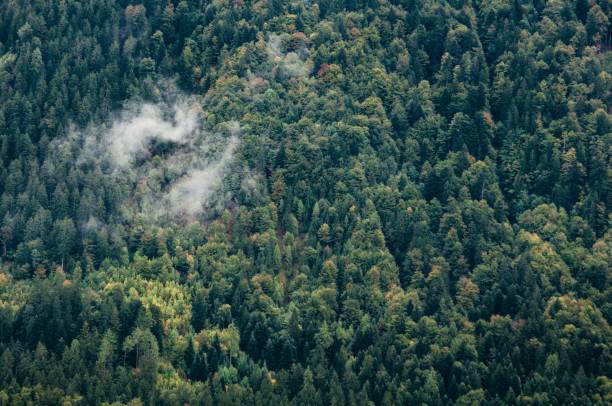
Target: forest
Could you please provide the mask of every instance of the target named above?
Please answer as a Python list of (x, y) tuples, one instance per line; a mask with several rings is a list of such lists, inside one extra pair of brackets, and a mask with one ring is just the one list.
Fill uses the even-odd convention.
[(46, 405), (611, 405), (612, 401), (612, 2), (603, 0), (0, 0), (0, 405)]

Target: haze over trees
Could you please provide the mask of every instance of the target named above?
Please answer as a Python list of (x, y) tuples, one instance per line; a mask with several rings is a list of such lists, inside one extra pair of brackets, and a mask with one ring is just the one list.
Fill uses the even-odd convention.
[(180, 0), (0, 0), (0, 405), (174, 405), (179, 404), (426, 405), (604, 405), (612, 403), (612, 215), (612, 4), (602, 0), (328, 0), (320, 1)]

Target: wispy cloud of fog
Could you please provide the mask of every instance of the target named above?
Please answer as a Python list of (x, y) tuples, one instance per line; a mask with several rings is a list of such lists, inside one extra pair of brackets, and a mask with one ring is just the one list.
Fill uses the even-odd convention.
[(274, 59), (275, 58), (279, 58), (283, 56), (282, 47), (282, 39), (281, 35), (274, 33), (268, 33), (268, 39), (266, 43), (266, 49), (270, 58)]
[(288, 42), (291, 37), (289, 34), (283, 34), (269, 33), (266, 43), (266, 49), (269, 58), (279, 72), (282, 77), (295, 78), (303, 78), (308, 76), (313, 69), (308, 59), (309, 54), (307, 48), (303, 46), (294, 51), (285, 52), (284, 47), (284, 43)]
[(185, 150), (157, 162), (157, 166), (147, 170), (148, 182), (143, 192), (141, 209), (148, 217), (161, 220), (177, 218), (188, 219), (195, 219), (205, 207), (224, 199), (223, 184), (234, 160), (235, 151), (239, 144), (240, 127), (237, 122), (228, 122), (218, 132), (212, 133), (203, 132), (201, 137)]
[(165, 207), (169, 208), (166, 213), (181, 215), (185, 215), (189, 217), (195, 217), (202, 209), (202, 205), (210, 200), (215, 192), (219, 190), (221, 186), (223, 175), (227, 170), (232, 160), (235, 149), (238, 143), (237, 137), (232, 137), (220, 158), (200, 169), (194, 169), (189, 171), (174, 183), (164, 197)]
[[(223, 123), (212, 129), (206, 129), (200, 102), (193, 97), (174, 95), (168, 100), (154, 103), (134, 102), (127, 103), (125, 108), (115, 114), (114, 119), (104, 125), (94, 126), (80, 131), (73, 129), (68, 137), (55, 143), (58, 153), (73, 154), (77, 165), (94, 166), (125, 180), (133, 186), (133, 197), (125, 202), (125, 213), (130, 216), (139, 214), (152, 221), (171, 221), (178, 218), (194, 220), (211, 201), (219, 201), (224, 178), (234, 160), (234, 154), (239, 144), (240, 126), (237, 122)], [(91, 220), (81, 226), (87, 230), (96, 228), (97, 223)]]
[(116, 164), (123, 167), (129, 165), (132, 160), (143, 153), (148, 153), (149, 142), (153, 140), (167, 141), (174, 143), (183, 144), (195, 138), (201, 129), (201, 124), (196, 107), (183, 102), (170, 107), (170, 112), (164, 112), (161, 105), (147, 104), (135, 106), (122, 112), (119, 119), (114, 121), (104, 140), (113, 159)]

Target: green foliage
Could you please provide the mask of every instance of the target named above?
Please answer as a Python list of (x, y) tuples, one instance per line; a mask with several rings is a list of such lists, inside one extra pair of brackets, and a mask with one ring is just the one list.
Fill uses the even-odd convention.
[[(0, 404), (210, 405), (217, 404), (429, 404), (433, 405), (554, 404), (612, 404), (612, 272), (612, 117), (611, 3), (597, 0), (517, 1), (361, 0), (292, 1), (213, 0), (80, 1), (0, 0), (0, 379)], [(231, 197), (194, 218), (173, 222), (153, 221), (127, 204), (148, 185), (81, 158), (84, 147), (72, 135), (109, 122), (127, 102), (159, 101), (169, 80), (186, 93), (201, 95), (206, 126), (240, 121), (239, 146), (220, 193)], [(175, 176), (160, 168), (159, 178)]]

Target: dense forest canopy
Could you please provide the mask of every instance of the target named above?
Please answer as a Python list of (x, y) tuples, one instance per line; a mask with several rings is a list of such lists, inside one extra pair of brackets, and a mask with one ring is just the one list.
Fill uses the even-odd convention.
[(0, 0), (0, 405), (176, 405), (181, 404), (426, 405), (604, 405), (612, 403), (612, 115), (612, 2), (605, 0), (137, 0)]

